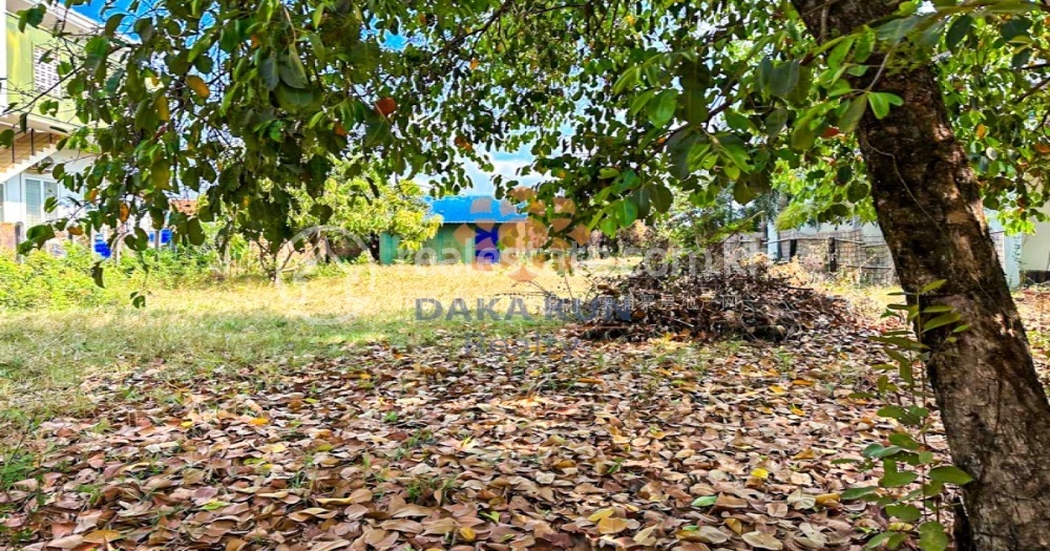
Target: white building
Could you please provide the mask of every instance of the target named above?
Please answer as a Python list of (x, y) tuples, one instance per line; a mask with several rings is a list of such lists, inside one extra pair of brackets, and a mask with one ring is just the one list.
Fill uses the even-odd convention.
[[(0, 42), (0, 132), (10, 129), (16, 132), (13, 147), (0, 147), (0, 246), (12, 246), (17, 235), (24, 237), (26, 229), (63, 214), (62, 206), (71, 204), (72, 194), (60, 186), (51, 175), (50, 167), (65, 162), (67, 171), (73, 172), (85, 168), (91, 160), (88, 153), (72, 150), (58, 150), (57, 143), (74, 124), (74, 109), (71, 101), (63, 97), (63, 87), (58, 74), (59, 42), (48, 30), (58, 21), (63, 21), (66, 30), (81, 35), (96, 32), (99, 24), (89, 18), (56, 5), (48, 5), (47, 16), (39, 28), (26, 27), (24, 33), (18, 29), (18, 12), (37, 4), (26, 0), (0, 0), (4, 8), (6, 23), (6, 39)], [(59, 100), (59, 109), (55, 117), (42, 115), (37, 107), (29, 105), (34, 98)], [(60, 207), (56, 212), (45, 212), (45, 203), (49, 197), (57, 197)], [(23, 132), (19, 121), (23, 113), (28, 113), (27, 127)], [(50, 52), (48, 61), (41, 61)]]

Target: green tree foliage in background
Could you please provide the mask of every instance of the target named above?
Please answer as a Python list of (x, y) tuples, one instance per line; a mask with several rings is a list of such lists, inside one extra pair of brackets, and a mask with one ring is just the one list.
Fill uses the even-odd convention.
[(385, 233), (397, 237), (401, 246), (410, 249), (417, 249), (436, 234), (441, 222), (438, 217), (429, 216), (429, 206), (425, 199), (425, 193), (418, 184), (410, 180), (384, 180), (374, 174), (351, 176), (358, 171), (352, 162), (336, 161), (333, 171), (325, 182), (322, 194), (316, 198), (301, 190), (295, 195), (299, 202), (292, 218), (293, 224), (302, 229), (324, 224), (356, 237), (366, 244), (372, 256), (378, 260), (378, 246), (380, 235)]
[(703, 202), (695, 204), (687, 198), (674, 202), (665, 220), (661, 221), (660, 226), (673, 242), (686, 250), (695, 251), (703, 251), (734, 235), (738, 234), (764, 231), (771, 212), (775, 211), (779, 197), (774, 193), (770, 193), (744, 205), (736, 204), (727, 189), (713, 203)]
[[(430, 215), (425, 193), (418, 184), (410, 180), (385, 180), (369, 169), (362, 174), (360, 166), (351, 160), (336, 160), (319, 193), (312, 194), (304, 187), (287, 188), (293, 202), (286, 225), (296, 232), (290, 238), (271, 241), (266, 237), (271, 234), (265, 220), (254, 219), (251, 209), (232, 209), (234, 214), (219, 232), (220, 238), (234, 233), (241, 236), (256, 246), (263, 272), (276, 283), (298, 253), (320, 255), (326, 261), (356, 260), (360, 258), (378, 259), (380, 236), (386, 234), (397, 238), (401, 246), (408, 249), (417, 249), (436, 234), (441, 222), (439, 218)], [(278, 187), (272, 182), (267, 182), (264, 187), (269, 193)]]
[[(529, 149), (537, 160), (527, 171), (544, 175), (538, 198), (572, 197), (579, 221), (608, 233), (671, 208), (674, 187), (697, 204), (715, 203), (728, 192), (742, 205), (801, 173), (805, 183), (788, 190), (796, 201), (810, 201), (818, 221), (851, 215), (868, 203), (878, 217), (905, 290), (914, 296), (933, 281), (947, 281), (929, 300), (960, 315), (970, 328), (957, 336), (943, 326), (918, 336), (933, 352), (926, 362), (956, 464), (975, 478), (963, 488), (974, 541), (983, 550), (1050, 549), (1050, 406), (1036, 377), (1026, 339), (987, 231), (981, 201), (1022, 224), (1046, 201), (1050, 67), (1046, 4), (1032, 0), (794, 0), (759, 4), (741, 0), (695, 0), (684, 2), (485, 0), (419, 2), (394, 0), (159, 0), (131, 3), (131, 15), (107, 9), (104, 31), (86, 43), (82, 58), (64, 65), (62, 79), (83, 123), (62, 145), (99, 151), (91, 170), (73, 174), (56, 165), (55, 174), (94, 205), (83, 219), (56, 223), (99, 227), (144, 218), (163, 223), (171, 194), (201, 192), (209, 199), (197, 217), (174, 215), (183, 241), (203, 242), (201, 224), (234, 209), (247, 212), (271, 244), (293, 236), (294, 189), (321, 196), (334, 157), (353, 155), (388, 178), (433, 175), (445, 190), (457, 191), (468, 184), (462, 161), (472, 159), (487, 167), (486, 151)], [(40, 25), (45, 5), (21, 13), (23, 24)], [(38, 227), (31, 236), (39, 244), (52, 232)], [(143, 247), (146, 233), (128, 240)], [(501, 190), (515, 182), (496, 177)]]

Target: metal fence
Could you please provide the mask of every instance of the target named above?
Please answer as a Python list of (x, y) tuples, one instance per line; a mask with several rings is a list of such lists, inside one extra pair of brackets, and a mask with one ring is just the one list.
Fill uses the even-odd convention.
[[(840, 277), (851, 278), (859, 284), (878, 285), (897, 285), (897, 280), (890, 250), (881, 236), (859, 230), (810, 234), (792, 231), (782, 232), (778, 239), (770, 241), (761, 233), (736, 234), (722, 242), (721, 255), (738, 260), (765, 253), (776, 262), (796, 262), (811, 274), (834, 274)], [(1004, 231), (994, 231), (989, 233), (1001, 262), (1006, 258), (1006, 236)]]
[(897, 282), (889, 250), (884, 241), (866, 236), (860, 231), (855, 231), (815, 234), (784, 232), (778, 239), (770, 241), (761, 233), (741, 234), (730, 237), (722, 245), (726, 255), (740, 259), (761, 253), (766, 254), (776, 262), (797, 262), (809, 273), (835, 274), (840, 277), (853, 278), (857, 283), (876, 285), (892, 285)]

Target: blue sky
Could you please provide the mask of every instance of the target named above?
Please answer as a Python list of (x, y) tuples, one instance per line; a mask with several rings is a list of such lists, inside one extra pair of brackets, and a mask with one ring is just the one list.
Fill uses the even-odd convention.
[[(97, 20), (101, 20), (99, 12), (104, 3), (103, 1), (93, 0), (86, 4), (74, 6), (73, 10)], [(120, 0), (117, 2), (117, 6), (124, 7), (130, 4), (130, 0)]]

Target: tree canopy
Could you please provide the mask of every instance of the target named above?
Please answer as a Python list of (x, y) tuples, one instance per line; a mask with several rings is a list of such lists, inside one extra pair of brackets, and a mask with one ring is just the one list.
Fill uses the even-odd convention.
[[(190, 192), (208, 196), (197, 216), (174, 213), (178, 236), (192, 244), (203, 241), (201, 223), (237, 210), (252, 219), (267, 242), (281, 242), (294, 232), (295, 210), (323, 193), (335, 158), (360, 159), (344, 172), (350, 178), (373, 166), (383, 178), (429, 178), (453, 193), (469, 185), (464, 161), (488, 165), (487, 153), (529, 148), (543, 183), (517, 197), (556, 231), (576, 235), (596, 226), (607, 233), (670, 209), (676, 191), (698, 206), (729, 195), (743, 205), (774, 188), (789, 194), (819, 221), (875, 212), (908, 297), (910, 314), (956, 463), (976, 480), (963, 494), (978, 549), (1050, 549), (1044, 528), (1050, 521), (1050, 404), (1036, 375), (1022, 325), (994, 251), (980, 200), (1017, 227), (1037, 217), (1046, 201), (1050, 68), (1050, 6), (1036, 0), (796, 0), (761, 4), (740, 0), (674, 2), (486, 0), (416, 2), (395, 0), (133, 0), (124, 12), (107, 4), (104, 29), (84, 43), (82, 54), (62, 63), (61, 79), (82, 123), (60, 145), (96, 151), (91, 168), (79, 173), (57, 164), (53, 173), (91, 205), (78, 220), (60, 220), (30, 232), (37, 245), (67, 225), (97, 228), (150, 217), (157, 228), (168, 220), (170, 196)], [(42, 25), (46, 7), (41, 4), (21, 13), (21, 25)], [(924, 549), (944, 549), (941, 525), (929, 522), (933, 536)], [(517, 186), (513, 178), (494, 178), (501, 194)], [(133, 248), (145, 246), (144, 230), (126, 238)], [(36, 107), (53, 114), (58, 104), (44, 100)], [(320, 224), (335, 210), (318, 209)]]
[[(956, 127), (981, 178), (988, 204), (1022, 222), (1047, 200), (1042, 177), (1050, 147), (1044, 124), (1050, 108), (1040, 92), (1050, 81), (1044, 4), (1019, 0), (901, 2), (894, 16), (822, 43), (806, 33), (798, 12), (786, 1), (758, 10), (748, 3), (707, 0), (681, 3), (496, 1), (434, 2), (307, 0), (248, 2), (158, 0), (103, 7), (104, 28), (85, 42), (82, 56), (61, 63), (62, 80), (82, 124), (61, 145), (97, 150), (92, 169), (78, 174), (56, 165), (55, 174), (95, 206), (77, 223), (97, 228), (140, 216), (161, 224), (169, 212), (168, 197), (184, 193), (206, 193), (209, 207), (199, 213), (204, 222), (233, 207), (247, 209), (275, 241), (295, 231), (288, 222), (297, 201), (290, 189), (320, 195), (334, 159), (353, 155), (361, 161), (348, 174), (375, 165), (386, 178), (431, 178), (453, 193), (471, 185), (462, 163), (470, 159), (487, 166), (487, 153), (529, 146), (536, 162), (525, 170), (544, 174), (539, 197), (571, 196), (576, 202), (579, 222), (608, 231), (669, 208), (674, 186), (697, 202), (714, 201), (727, 189), (742, 204), (774, 186), (784, 186), (823, 220), (867, 212), (868, 185), (851, 132), (866, 110), (883, 118), (902, 98), (849, 85), (849, 76), (879, 74), (922, 61), (934, 61)], [(200, 240), (199, 220), (174, 213), (181, 235), (190, 242)], [(41, 25), (46, 4), (21, 13), (23, 25)], [(510, 190), (517, 182), (496, 176), (498, 189)], [(58, 104), (44, 101), (36, 108), (54, 112)], [(44, 229), (33, 234), (38, 243), (51, 234)], [(890, 52), (871, 63), (876, 48)]]

